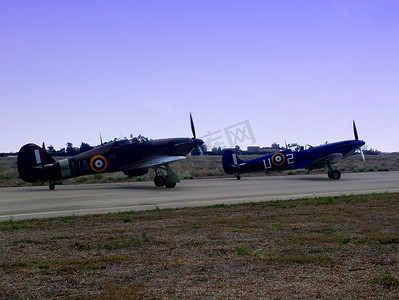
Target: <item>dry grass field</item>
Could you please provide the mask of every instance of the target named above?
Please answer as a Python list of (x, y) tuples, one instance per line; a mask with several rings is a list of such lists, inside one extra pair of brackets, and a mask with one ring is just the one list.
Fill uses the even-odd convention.
[(256, 299), (399, 299), (399, 194), (374, 194), (253, 203), (229, 206), (223, 205), (210, 207), (144, 211), (79, 217), (70, 217), (16, 221), (11, 220), (0, 223), (0, 299), (7, 299)]
[[(205, 298), (228, 299), (285, 299), (289, 298), (358, 299), (399, 299), (399, 194), (370, 195), (334, 197), (225, 206), (132, 212), (81, 217), (71, 217), (0, 222), (0, 299), (52, 299), (56, 298), (81, 299), (201, 299)], [(221, 168), (221, 156), (190, 157), (171, 165), (181, 179), (189, 179), (226, 176)], [(366, 163), (358, 156), (349, 157), (335, 166), (344, 172), (371, 172), (399, 170), (399, 156), (391, 155), (366, 156)], [(122, 172), (67, 179), (62, 184), (69, 184), (152, 180), (153, 172), (141, 177), (127, 178)], [(2, 157), (0, 161), (0, 187), (29, 185), (18, 178), (15, 157)], [(272, 173), (265, 176), (302, 174), (308, 171), (297, 171)]]
[[(172, 169), (182, 179), (206, 178), (215, 176), (220, 177), (230, 176), (224, 173), (221, 163), (221, 156), (206, 156), (202, 157), (194, 156), (188, 156), (187, 159), (171, 164)], [(390, 171), (399, 170), (399, 155), (368, 155), (364, 163), (359, 154), (342, 160), (334, 166), (344, 172), (367, 172)], [(86, 176), (64, 180), (61, 184), (97, 183), (125, 181), (137, 181), (152, 180), (155, 174), (151, 169), (150, 172), (144, 176), (129, 178), (121, 172)], [(16, 186), (31, 185), (20, 180), (18, 174), (16, 164), (16, 157), (0, 157), (0, 187), (11, 186)], [(303, 174), (309, 172), (305, 170), (297, 170), (293, 171), (289, 171), (270, 173), (265, 176), (286, 174), (290, 175), (295, 174)], [(252, 159), (258, 156), (242, 156), (243, 159)], [(316, 170), (310, 172), (314, 173), (327, 172), (326, 170)], [(242, 176), (259, 176), (259, 173), (255, 174), (245, 174)], [(47, 181), (39, 184), (43, 184), (47, 185)]]

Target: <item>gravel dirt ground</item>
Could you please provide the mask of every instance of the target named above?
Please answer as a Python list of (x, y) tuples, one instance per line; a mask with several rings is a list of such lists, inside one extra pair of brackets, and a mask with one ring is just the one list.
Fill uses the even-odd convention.
[(399, 194), (385, 194), (331, 197), (207, 207), (130, 212), (80, 217), (70, 217), (16, 221), (11, 220), (0, 223), (0, 299), (186, 299), (315, 299), (399, 299)]

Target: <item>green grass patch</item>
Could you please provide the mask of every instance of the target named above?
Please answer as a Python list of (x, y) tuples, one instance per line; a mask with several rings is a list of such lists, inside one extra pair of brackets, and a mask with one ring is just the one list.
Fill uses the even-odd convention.
[(395, 287), (399, 287), (399, 278), (395, 277), (390, 274), (385, 273), (376, 277), (373, 281), (377, 283), (379, 283), (388, 288)]

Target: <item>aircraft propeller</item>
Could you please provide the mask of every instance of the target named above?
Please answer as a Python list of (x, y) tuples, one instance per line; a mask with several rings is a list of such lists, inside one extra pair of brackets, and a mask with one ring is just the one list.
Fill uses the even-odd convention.
[[(355, 122), (353, 119), (353, 128), (355, 140), (359, 140), (358, 134)], [(361, 147), (360, 145), (357, 149), (359, 149), (362, 157), (363, 161), (365, 161), (365, 157)]]
[(191, 112), (190, 113), (190, 118), (191, 130), (194, 138), (195, 140), (196, 136), (195, 128)]
[(201, 145), (203, 143), (199, 144), (196, 138), (196, 135), (195, 128), (191, 112), (190, 113), (190, 119), (191, 129), (193, 136), (193, 140), (195, 145), (198, 149), (199, 150), (201, 155), (204, 155), (202, 150)]

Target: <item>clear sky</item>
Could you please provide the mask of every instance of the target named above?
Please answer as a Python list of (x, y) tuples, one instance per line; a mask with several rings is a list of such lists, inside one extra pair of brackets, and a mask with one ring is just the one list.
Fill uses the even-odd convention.
[(213, 132), (223, 135), (225, 128), (247, 120), (241, 131), (251, 126), (253, 135), (239, 143), (244, 150), (249, 145), (270, 146), (273, 141), (283, 145), (284, 141), (315, 145), (353, 138), (352, 119), (356, 121), (359, 137), (366, 141), (366, 147), (390, 152), (399, 150), (399, 0), (359, 1), (346, 0), (250, 1), (222, 0), (184, 1), (138, 1), (16, 1), (0, 0), (0, 107), (1, 111), (0, 152), (18, 151), (23, 144), (30, 142), (52, 144), (57, 150), (70, 141), (77, 147), (83, 141), (93, 145), (98, 145), (100, 131), (104, 140), (140, 134), (153, 138), (190, 136), (189, 111), (193, 113), (198, 138)]

